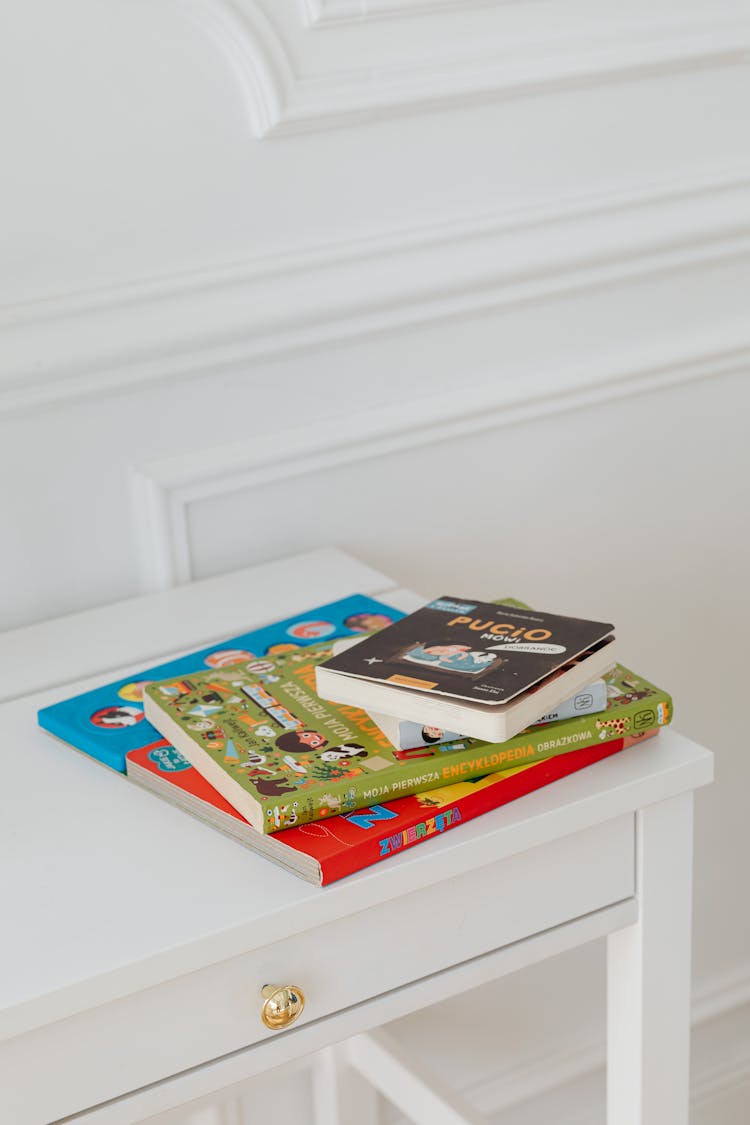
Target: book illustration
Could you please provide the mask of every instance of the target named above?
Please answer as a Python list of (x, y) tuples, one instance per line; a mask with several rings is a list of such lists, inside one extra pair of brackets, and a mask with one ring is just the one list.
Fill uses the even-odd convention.
[[(406, 750), (417, 751), (424, 747), (444, 742), (452, 742), (461, 739), (460, 733), (403, 719), (369, 710), (370, 715), (397, 750)], [(546, 724), (577, 716), (603, 712), (607, 706), (607, 685), (604, 679), (599, 679), (566, 700), (553, 711), (542, 716), (533, 726)], [(629, 701), (626, 697), (622, 696), (622, 701)]]
[[(635, 729), (636, 715), (646, 711), (666, 721), (670, 715), (669, 697), (644, 681), (639, 681), (649, 698), (621, 704), (613, 699), (600, 727), (584, 716), (532, 728), (500, 744), (465, 738), (412, 751), (397, 751), (370, 716), (358, 708), (326, 702), (315, 695), (315, 668), (330, 656), (331, 644), (323, 642), (308, 649), (301, 663), (297, 653), (285, 653), (261, 662), (264, 671), (251, 673), (246, 665), (194, 673), (192, 677), (149, 684), (145, 694), (148, 718), (256, 828), (272, 833), (288, 826), (318, 820), (396, 796), (420, 791), (561, 754), (578, 747), (611, 740)], [(619, 682), (633, 674), (621, 668)]]
[[(373, 628), (383, 628), (403, 616), (401, 612), (365, 595), (353, 595), (211, 645), (71, 698), (66, 699), (40, 710), (38, 720), (41, 726), (55, 736), (111, 767), (125, 772), (127, 752), (155, 742), (160, 736), (144, 717), (142, 693), (150, 683), (172, 677), (185, 677), (173, 684), (174, 697), (192, 691), (190, 675), (200, 669), (214, 669), (218, 678), (235, 667), (252, 664), (262, 674), (265, 660), (284, 655), (304, 660), (307, 647), (320, 642), (322, 633), (327, 640), (358, 635)], [(216, 703), (200, 701), (195, 719), (210, 719)]]
[[(542, 758), (562, 753), (576, 745), (586, 745), (634, 735), (651, 728), (658, 729), (672, 721), (673, 711), (671, 696), (618, 663), (602, 680), (607, 694), (606, 706), (596, 711), (573, 713), (564, 719), (537, 723), (500, 745), (508, 763), (515, 756), (520, 759)], [(452, 751), (491, 745), (471, 738), (457, 738), (451, 741), (394, 751), (399, 760), (444, 760), (448, 765)]]
[(162, 741), (128, 753), (127, 776), (224, 833), (314, 883), (328, 884), (426, 841), (434, 839), (457, 826), (586, 767), (658, 732), (651, 730), (638, 735), (578, 749), (562, 756), (529, 765), (519, 765), (474, 780), (458, 782), (441, 788), (372, 805), (344, 815), (333, 815), (325, 820), (303, 824), (270, 836), (261, 835), (170, 745)]
[(153, 683), (147, 687), (147, 706), (156, 705), (150, 713), (157, 723), (165, 712), (196, 748), (222, 768), (238, 788), (250, 794), (265, 811), (264, 831), (273, 832), (289, 825), (330, 815), (362, 803), (354, 782), (394, 766), (395, 762), (386, 739), (369, 717), (355, 709), (323, 705), (314, 695), (314, 661), (330, 656), (330, 645), (317, 643), (300, 663), (297, 652), (278, 653), (273, 659), (235, 666), (230, 670), (196, 672), (187, 679)]
[(451, 672), (466, 675), (476, 675), (497, 666), (505, 660), (501, 657), (493, 657), (492, 653), (469, 649), (469, 645), (461, 644), (446, 645), (438, 644), (425, 645), (421, 643), (409, 649), (396, 658), (412, 663), (426, 665), (444, 672)]
[(95, 726), (106, 729), (119, 729), (133, 726), (144, 718), (143, 711), (141, 707), (114, 705), (99, 709), (90, 715), (90, 722)]
[(326, 661), (324, 669), (327, 684), (333, 676), (344, 676), (448, 696), (454, 699), (483, 704), (505, 704), (583, 660), (611, 639), (612, 624), (543, 613), (521, 607), (516, 603), (486, 603), (443, 596)]
[[(392, 612), (387, 613), (368, 611), (352, 613), (344, 619), (344, 626), (354, 634), (363, 634), (378, 631), (391, 625), (395, 619)], [(398, 614), (399, 618), (404, 614)]]

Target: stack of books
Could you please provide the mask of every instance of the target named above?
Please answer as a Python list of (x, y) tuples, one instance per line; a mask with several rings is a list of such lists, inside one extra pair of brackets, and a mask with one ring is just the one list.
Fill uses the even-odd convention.
[(490, 604), (446, 595), (407, 616), (380, 602), (358, 595), (246, 634), (41, 710), (38, 721), (47, 731), (310, 882), (324, 885), (418, 844), (655, 734), (673, 716), (670, 696), (614, 661), (615, 645), (611, 624), (536, 612), (513, 598)]

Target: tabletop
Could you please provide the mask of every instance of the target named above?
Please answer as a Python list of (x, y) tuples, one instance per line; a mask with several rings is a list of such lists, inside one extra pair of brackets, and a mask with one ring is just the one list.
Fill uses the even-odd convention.
[[(672, 730), (424, 844), (326, 888), (310, 886), (40, 731), (35, 721), (38, 708), (182, 649), (351, 593), (368, 593), (407, 610), (419, 601), (415, 594), (394, 588), (383, 575), (336, 552), (316, 552), (285, 568), (283, 587), (262, 588), (257, 567), (228, 578), (223, 598), (221, 579), (182, 589), (173, 625), (164, 609), (173, 591), (132, 602), (129, 631), (112, 642), (112, 650), (127, 659), (115, 669), (110, 658), (107, 673), (63, 683), (60, 665), (90, 673), (91, 651), (76, 654), (69, 642), (56, 663), (46, 652), (42, 677), (55, 685), (5, 703), (1, 709), (3, 785), (0, 789), (0, 880), (6, 924), (0, 928), (0, 955), (7, 970), (0, 979), (0, 1036), (8, 1037), (349, 914), (657, 801), (711, 780), (711, 755)], [(110, 608), (51, 623), (51, 635), (61, 643), (83, 632), (103, 654), (107, 629), (122, 610)], [(237, 589), (245, 589), (247, 610), (242, 621), (229, 621), (229, 601), (236, 607)], [(21, 651), (30, 651), (31, 639), (21, 629), (13, 637)], [(35, 625), (36, 643), (44, 643), (44, 629)]]

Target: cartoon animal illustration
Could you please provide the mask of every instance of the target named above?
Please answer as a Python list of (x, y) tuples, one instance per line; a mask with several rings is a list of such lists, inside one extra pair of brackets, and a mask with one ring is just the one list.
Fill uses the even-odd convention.
[(353, 743), (343, 744), (338, 747), (329, 749), (320, 754), (321, 761), (333, 762), (342, 759), (360, 758), (368, 756), (367, 752), (362, 745)]
[(262, 724), (254, 728), (254, 734), (262, 738), (269, 739), (273, 739), (277, 733), (269, 724)]
[(297, 823), (298, 819), (297, 812), (298, 802), (294, 802), (293, 804), (281, 806), (276, 805), (266, 811), (266, 815), (276, 828), (289, 827)]
[(320, 797), (319, 802), (322, 809), (324, 807), (331, 811), (339, 812), (342, 804), (341, 798), (331, 794), (324, 794)]
[(263, 796), (268, 797), (278, 797), (295, 791), (294, 786), (290, 786), (285, 779), (271, 778), (259, 778), (255, 780), (255, 786), (258, 793)]
[(603, 740), (613, 735), (618, 737), (622, 737), (629, 731), (631, 724), (630, 717), (626, 717), (615, 719), (596, 720), (595, 725), (599, 733), (599, 738)]
[(273, 777), (276, 771), (264, 767), (268, 755), (250, 750), (247, 755), (246, 761), (240, 763), (238, 767), (241, 770), (246, 770), (248, 777), (256, 778), (264, 775)]

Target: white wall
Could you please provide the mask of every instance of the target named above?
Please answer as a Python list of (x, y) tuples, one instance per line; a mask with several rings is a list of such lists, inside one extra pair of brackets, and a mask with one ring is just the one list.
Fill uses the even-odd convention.
[[(0, 301), (0, 629), (10, 627), (333, 541), (428, 594), (452, 586), (615, 619), (628, 661), (675, 691), (679, 727), (718, 750), (718, 783), (699, 797), (695, 935), (697, 1091), (709, 1121), (750, 1076), (750, 921), (744, 859), (750, 849), (745, 797), (750, 774), (742, 742), (749, 550), (750, 280), (749, 4), (720, 0), (564, 0), (164, 0), (160, 3), (9, 1), (0, 44), (0, 125), (3, 141)], [(472, 1000), (405, 1021), (398, 1032), (422, 1044), (434, 1063), (467, 1055), (454, 1074), (489, 1111), (502, 1111), (511, 1088), (522, 1101), (552, 1074), (595, 1106), (596, 1079), (573, 1081), (597, 1065), (602, 1010), (599, 951), (496, 984), (485, 1021), (469, 1031)], [(529, 1102), (524, 1113), (545, 1121), (545, 1109)]]

